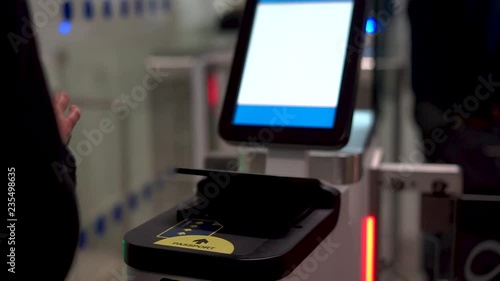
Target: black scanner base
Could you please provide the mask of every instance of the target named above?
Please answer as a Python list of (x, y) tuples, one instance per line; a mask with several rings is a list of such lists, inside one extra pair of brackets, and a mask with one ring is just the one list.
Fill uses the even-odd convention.
[(185, 169), (178, 170), (184, 173), (202, 175), (207, 177), (198, 183), (196, 196), (187, 203), (179, 207), (176, 218), (180, 221), (191, 218), (208, 219), (217, 221), (224, 225), (224, 232), (232, 234), (276, 239), (285, 236), (290, 229), (297, 225), (315, 209), (323, 209), (334, 208), (338, 199), (334, 191), (325, 187), (320, 181), (314, 179), (282, 177), (262, 175), (214, 171), (204, 171)]
[[(340, 204), (340, 192), (334, 188), (314, 179), (269, 176), (220, 171), (182, 169), (178, 169), (177, 173), (201, 175), (206, 177), (198, 182), (196, 194), (189, 200), (163, 213), (126, 234), (124, 238), (124, 259), (127, 265), (138, 270), (162, 274), (217, 281), (232, 280), (278, 280), (285, 277), (308, 256), (335, 227), (339, 216)], [(228, 241), (235, 249), (229, 253), (223, 253), (155, 244), (159, 239), (164, 238), (161, 234), (177, 225), (193, 221), (205, 221), (216, 222), (217, 228), (213, 234), (199, 228), (191, 232), (179, 232), (188, 240), (190, 235), (208, 235)], [(194, 244), (208, 242), (200, 236), (192, 236)]]

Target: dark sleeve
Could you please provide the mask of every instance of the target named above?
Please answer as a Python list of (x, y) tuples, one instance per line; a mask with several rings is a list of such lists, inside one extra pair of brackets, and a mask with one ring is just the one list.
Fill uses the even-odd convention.
[(67, 181), (71, 182), (74, 188), (76, 188), (76, 184), (77, 180), (76, 175), (76, 162), (75, 158), (72, 153), (67, 146), (64, 146), (64, 151), (65, 159), (67, 159), (64, 164), (65, 164), (65, 167), (67, 175)]
[(31, 275), (50, 280), (64, 280), (69, 272), (74, 256), (79, 236), (79, 218), (75, 190), (75, 169), (71, 154), (61, 140), (40, 61), (36, 41), (25, 21), (31, 19), (26, 1), (16, 0), (9, 3), (9, 17), (11, 29), (8, 34), (12, 49), (9, 55), (13, 64), (7, 68), (15, 78), (7, 84), (14, 84), (14, 93), (12, 93), (12, 101), (8, 106), (15, 112), (15, 116), (9, 120), (11, 127), (17, 130), (12, 136), (9, 143), (16, 147), (9, 150), (8, 159), (16, 165), (17, 214), (19, 219), (16, 229), (17, 244), (21, 252), (17, 254), (16, 269), (21, 275)]
[[(492, 75), (498, 65), (495, 61), (498, 57), (497, 35), (498, 29), (495, 25), (498, 21), (498, 0), (457, 0), (452, 2), (428, 0), (409, 1), (408, 11), (411, 30), (411, 65), (412, 85), (416, 103), (430, 103), (444, 111), (452, 109), (455, 104), (462, 104), (466, 98), (475, 94), (476, 87), (480, 84), (479, 76), (486, 77)], [(479, 109), (469, 113), (479, 116), (488, 111), (493, 99), (480, 103)]]
[(430, 103), (443, 110), (448, 109), (452, 104), (458, 102), (469, 86), (470, 81), (475, 79), (471, 71), (476, 67), (469, 62), (472, 55), (468, 47), (468, 38), (470, 34), (466, 31), (466, 18), (464, 12), (465, 3), (469, 0), (457, 0), (451, 5), (446, 1), (420, 0), (418, 1), (410, 1), (408, 5), (409, 19), (411, 31), (411, 64), (412, 86), (417, 103)]

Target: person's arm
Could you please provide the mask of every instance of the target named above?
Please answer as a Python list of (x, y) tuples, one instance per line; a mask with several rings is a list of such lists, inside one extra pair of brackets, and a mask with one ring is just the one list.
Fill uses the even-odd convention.
[(76, 162), (74, 157), (68, 147), (69, 143), (71, 139), (72, 132), (76, 124), (80, 118), (81, 113), (79, 108), (75, 105), (70, 105), (70, 98), (68, 94), (64, 92), (60, 92), (54, 96), (53, 100), (53, 104), (55, 116), (58, 126), (61, 141), (65, 144), (64, 157), (67, 160), (57, 169), (62, 169), (62, 171), (57, 171), (60, 173), (66, 173), (69, 177), (72, 182), (76, 183)]
[(40, 62), (36, 40), (27, 35), (31, 28), (25, 22), (32, 22), (26, 1), (19, 1), (10, 4), (9, 17), (12, 26), (8, 34), (15, 34), (23, 40), (11, 49), (12, 64), (6, 66), (6, 71), (12, 73), (15, 78), (7, 83), (15, 87), (14, 93), (10, 93), (12, 101), (7, 105), (16, 113), (16, 117), (9, 120), (9, 126), (17, 132), (9, 136), (9, 141), (12, 145), (9, 149), (8, 158), (16, 167), (16, 215), (19, 219), (16, 226), (16, 243), (19, 249), (16, 256), (16, 271), (18, 276), (27, 276), (57, 281), (65, 279), (71, 267), (79, 237), (79, 217), (75, 192), (75, 182), (71, 178), (71, 168), (59, 175), (54, 165), (68, 166), (68, 152), (60, 136), (58, 125)]

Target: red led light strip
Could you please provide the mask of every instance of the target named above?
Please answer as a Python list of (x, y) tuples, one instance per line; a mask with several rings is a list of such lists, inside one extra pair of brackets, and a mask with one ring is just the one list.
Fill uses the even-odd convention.
[(363, 219), (362, 226), (362, 231), (361, 235), (362, 239), (361, 244), (361, 281), (375, 281), (375, 259), (376, 243), (375, 236), (376, 238), (375, 225), (375, 216), (368, 216)]

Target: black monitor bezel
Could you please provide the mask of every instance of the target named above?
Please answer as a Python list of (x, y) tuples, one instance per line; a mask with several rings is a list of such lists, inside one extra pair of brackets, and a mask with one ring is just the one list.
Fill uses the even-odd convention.
[(326, 129), (286, 127), (274, 130), (266, 126), (246, 126), (233, 124), (233, 119), (237, 103), (237, 99), (252, 30), (258, 0), (248, 0), (245, 8), (236, 46), (224, 103), (218, 128), (220, 137), (231, 143), (253, 142), (264, 143), (268, 146), (307, 146), (333, 148), (344, 147), (348, 142), (355, 103), (358, 79), (360, 69), (359, 65), (364, 43), (365, 5), (365, 0), (354, 0), (354, 5), (347, 49), (339, 98), (335, 120), (335, 125), (331, 128)]

